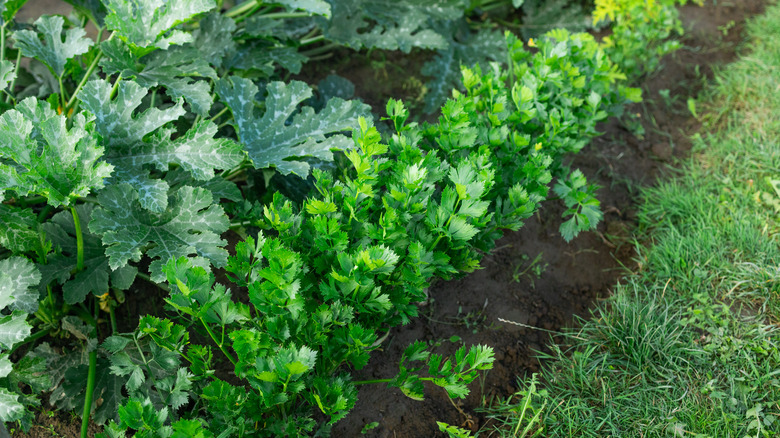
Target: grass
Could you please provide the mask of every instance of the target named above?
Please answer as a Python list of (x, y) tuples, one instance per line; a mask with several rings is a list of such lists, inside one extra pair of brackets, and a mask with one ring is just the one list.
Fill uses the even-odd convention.
[(780, 319), (780, 116), (780, 5), (773, 4), (749, 25), (750, 52), (718, 74), (707, 96), (699, 100), (705, 126), (696, 138), (692, 158), (671, 178), (653, 188), (643, 189), (640, 222), (641, 240), (651, 242), (640, 250), (640, 270), (617, 286), (614, 296), (576, 330), (564, 334), (566, 347), (555, 346), (541, 375), (521, 382), (521, 392), (492, 408), (490, 414), (501, 425), (489, 435), (520, 437), (763, 437), (780, 436), (780, 334), (777, 323)]

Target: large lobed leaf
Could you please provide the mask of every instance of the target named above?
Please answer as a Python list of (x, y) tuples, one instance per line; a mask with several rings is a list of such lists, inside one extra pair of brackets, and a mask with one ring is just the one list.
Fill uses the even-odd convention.
[(442, 49), (447, 48), (447, 42), (444, 36), (431, 27), (432, 21), (441, 20), (446, 21), (458, 19), (463, 15), (464, 1), (458, 0), (328, 0), (332, 8), (332, 20), (323, 23), (325, 36), (332, 40), (356, 49), (365, 48), (378, 48), (388, 50), (401, 50), (407, 53), (413, 48)]
[(209, 61), (201, 55), (200, 50), (190, 46), (182, 47), (172, 47), (166, 51), (158, 51), (142, 57), (139, 64), (129, 48), (121, 40), (113, 39), (102, 43), (102, 48), (107, 57), (102, 63), (104, 73), (110, 75), (118, 73), (127, 79), (133, 78), (142, 87), (151, 88), (160, 85), (165, 87), (167, 94), (175, 100), (183, 97), (191, 106), (194, 112), (203, 116), (207, 115), (212, 103), (212, 97), (209, 83), (201, 78), (217, 79), (216, 71), (209, 65)]
[(248, 79), (233, 76), (217, 82), (216, 90), (223, 101), (232, 111), (240, 138), (256, 168), (276, 167), (283, 174), (294, 173), (302, 177), (308, 176), (310, 165), (300, 158), (312, 157), (324, 160), (333, 160), (332, 149), (348, 149), (353, 142), (339, 132), (352, 130), (357, 124), (359, 117), (369, 115), (369, 107), (356, 101), (347, 101), (337, 98), (330, 99), (326, 107), (317, 114), (312, 107), (305, 106), (297, 111), (299, 105), (312, 96), (312, 91), (304, 82), (294, 81), (290, 83), (272, 82), (267, 86), (267, 96), (264, 102), (266, 110), (260, 118), (255, 112), (258, 87)]
[(191, 41), (191, 34), (177, 30), (168, 31), (177, 25), (188, 20), (195, 15), (212, 10), (217, 4), (212, 0), (103, 0), (105, 5), (109, 12), (105, 19), (106, 26), (111, 30), (116, 31), (120, 37), (138, 48), (157, 48), (166, 49), (172, 44), (182, 44)]
[[(12, 257), (4, 260), (0, 260), (0, 310), (10, 306), (11, 308), (21, 310), (27, 313), (32, 313), (36, 311), (38, 306), (38, 292), (32, 288), (38, 285), (41, 279), (41, 274), (32, 262), (23, 257)], [(0, 344), (9, 345), (4, 339), (0, 339)]]
[(81, 93), (82, 105), (94, 114), (98, 122), (98, 130), (107, 146), (106, 159), (115, 165), (117, 171), (115, 176), (118, 182), (127, 182), (137, 189), (142, 207), (161, 214), (168, 206), (168, 185), (165, 181), (151, 178), (147, 166), (151, 165), (161, 171), (167, 171), (170, 165), (176, 165), (187, 171), (195, 179), (205, 181), (215, 177), (215, 169), (227, 169), (237, 165), (245, 158), (240, 145), (229, 139), (216, 139), (217, 127), (211, 121), (201, 121), (175, 140), (170, 140), (174, 130), (162, 127), (170, 122), (176, 120), (185, 113), (181, 101), (172, 107), (165, 109), (150, 108), (138, 114), (133, 114), (148, 93), (147, 89), (131, 81), (122, 81), (118, 87), (116, 97), (111, 99), (111, 84), (103, 80), (96, 80), (87, 83)]
[(111, 185), (99, 194), (98, 199), (101, 206), (94, 211), (89, 227), (91, 232), (102, 234), (111, 269), (117, 269), (126, 265), (129, 260), (139, 261), (144, 250), (151, 244), (155, 245), (146, 254), (154, 260), (149, 268), (154, 281), (163, 281), (162, 265), (171, 258), (195, 255), (206, 258), (217, 267), (226, 266), (228, 253), (222, 247), (227, 243), (218, 236), (228, 229), (229, 222), (221, 207), (214, 204), (211, 193), (204, 189), (183, 186), (172, 194), (167, 210), (158, 215), (142, 208), (136, 191), (127, 184)]
[(13, 37), (16, 41), (16, 47), (20, 49), (23, 55), (36, 58), (48, 66), (57, 77), (62, 76), (67, 60), (87, 52), (94, 43), (91, 39), (83, 37), (86, 33), (84, 29), (79, 27), (68, 29), (63, 40), (62, 34), (64, 19), (58, 16), (41, 16), (34, 24), (43, 36), (43, 42), (38, 33), (28, 30), (21, 30), (14, 33)]
[(13, 190), (22, 197), (32, 193), (45, 196), (51, 206), (69, 205), (74, 197), (85, 196), (93, 190), (103, 187), (103, 179), (110, 175), (113, 166), (100, 160), (103, 149), (97, 145), (93, 122), (78, 113), (72, 120), (72, 127), (68, 130), (66, 118), (55, 113), (47, 103), (33, 98), (28, 98), (0, 116), (0, 187)]
[(37, 248), (40, 244), (38, 232), (38, 223), (34, 212), (30, 209), (23, 209), (4, 204), (0, 204), (0, 246), (10, 250), (15, 253), (23, 253)]
[(458, 22), (449, 22), (437, 27), (441, 34), (448, 35), (448, 46), (444, 49), (440, 49), (434, 58), (424, 64), (421, 73), (431, 78), (426, 84), (428, 91), (425, 96), (425, 113), (432, 113), (439, 110), (444, 102), (451, 97), (453, 88), (462, 88), (461, 77), (461, 66), (472, 67), (478, 63), (483, 66), (487, 66), (488, 62), (505, 60), (507, 51), (505, 40), (500, 32), (486, 29), (476, 33), (471, 32), (466, 22), (463, 20)]

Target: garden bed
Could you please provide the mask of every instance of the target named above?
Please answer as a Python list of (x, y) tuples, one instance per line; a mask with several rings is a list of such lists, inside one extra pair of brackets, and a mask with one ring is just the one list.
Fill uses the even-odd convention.
[[(358, 436), (367, 425), (378, 422), (365, 436), (431, 437), (437, 434), (436, 420), (476, 430), (486, 422), (477, 409), (516, 392), (515, 379), (540, 368), (534, 351), (545, 351), (553, 333), (574, 323), (574, 315), (585, 316), (596, 300), (607, 296), (622, 274), (636, 266), (632, 231), (636, 223), (634, 196), (636, 185), (649, 184), (677, 157), (684, 156), (690, 147), (688, 136), (698, 128), (687, 104), (709, 77), (713, 68), (733, 60), (745, 18), (762, 11), (762, 1), (752, 0), (733, 5), (684, 6), (682, 16), (687, 29), (683, 48), (663, 61), (663, 68), (642, 83), (645, 102), (628, 110), (637, 114), (645, 134), (640, 138), (617, 121), (599, 127), (603, 133), (575, 158), (572, 166), (582, 169), (589, 180), (602, 186), (598, 193), (605, 216), (597, 232), (584, 233), (567, 245), (557, 232), (563, 207), (549, 202), (517, 232), (506, 234), (481, 264), (483, 268), (462, 279), (432, 285), (427, 303), (422, 307), (421, 316), (407, 325), (393, 329), (380, 351), (374, 353), (367, 367), (355, 373), (355, 380), (388, 378), (396, 374), (402, 351), (415, 340), (441, 342), (442, 353), (451, 353), (461, 345), (487, 344), (496, 349), (494, 368), (471, 386), (472, 392), (466, 400), (452, 403), (441, 388), (426, 387), (426, 401), (418, 402), (380, 384), (361, 386), (357, 407), (335, 426), (333, 436)], [(138, 315), (161, 314), (165, 292), (138, 279), (117, 313), (119, 332), (132, 331), (137, 325)], [(393, 96), (376, 95), (371, 79), (385, 80), (374, 75), (368, 56), (356, 61), (364, 64), (361, 69), (350, 63), (336, 72), (356, 83), (356, 95), (368, 102), (382, 102), (389, 97), (403, 97), (404, 84), (392, 82)], [(31, 432), (13, 436), (77, 436), (80, 420), (72, 415), (42, 409)], [(391, 71), (396, 62), (408, 68), (407, 61), (389, 59)], [(216, 371), (228, 376), (229, 368)]]

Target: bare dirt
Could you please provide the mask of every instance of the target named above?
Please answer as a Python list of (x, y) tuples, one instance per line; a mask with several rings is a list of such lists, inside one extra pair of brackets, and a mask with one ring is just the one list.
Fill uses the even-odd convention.
[[(354, 374), (358, 380), (394, 377), (401, 353), (410, 343), (420, 339), (441, 344), (436, 352), (447, 355), (462, 345), (484, 344), (492, 346), (497, 354), (494, 369), (470, 386), (471, 394), (464, 400), (452, 403), (441, 388), (426, 387), (426, 401), (415, 401), (381, 384), (361, 387), (357, 407), (333, 429), (333, 437), (393, 437), (416, 438), (442, 436), (436, 425), (436, 420), (476, 430), (485, 425), (485, 418), (476, 410), (517, 391), (516, 380), (539, 370), (542, 365), (536, 357), (553, 339), (551, 334), (576, 324), (575, 316), (587, 317), (589, 310), (601, 299), (608, 296), (621, 276), (637, 267), (631, 234), (636, 225), (636, 187), (653, 183), (676, 158), (684, 157), (690, 149), (689, 135), (699, 128), (687, 109), (686, 100), (696, 95), (716, 67), (732, 61), (741, 42), (744, 20), (763, 11), (763, 0), (707, 1), (707, 7), (683, 6), (682, 15), (687, 31), (682, 49), (664, 60), (662, 69), (642, 82), (645, 101), (628, 109), (638, 115), (645, 132), (641, 139), (617, 121), (599, 127), (603, 133), (575, 158), (572, 165), (603, 187), (598, 193), (606, 217), (597, 232), (583, 234), (567, 245), (557, 232), (564, 206), (550, 202), (518, 232), (506, 234), (482, 263), (483, 268), (461, 279), (432, 285), (429, 303), (421, 309), (422, 316), (410, 324), (393, 330), (381, 350), (374, 353), (368, 366)], [(350, 79), (356, 86), (356, 95), (380, 110), (389, 97), (415, 100), (415, 84), (403, 79), (418, 73), (421, 62), (398, 54), (353, 55), (349, 59), (332, 61), (330, 71)], [(77, 415), (41, 409), (29, 434), (14, 433), (14, 437), (79, 437), (80, 419)], [(160, 292), (139, 280), (135, 286), (143, 293), (128, 293), (128, 302), (119, 308), (120, 332), (134, 329), (139, 315), (152, 312)], [(31, 19), (63, 3), (56, 0), (31, 0), (23, 12)], [(365, 426), (374, 422), (379, 424), (361, 435)]]

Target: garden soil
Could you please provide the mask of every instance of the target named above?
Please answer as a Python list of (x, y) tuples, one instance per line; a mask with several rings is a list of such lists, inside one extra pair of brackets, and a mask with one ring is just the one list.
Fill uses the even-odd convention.
[[(496, 355), (495, 367), (471, 385), (468, 398), (451, 402), (443, 389), (428, 384), (423, 402), (409, 399), (397, 389), (380, 384), (360, 387), (357, 407), (334, 427), (332, 437), (425, 438), (443, 436), (436, 424), (437, 420), (476, 431), (487, 423), (479, 409), (517, 392), (516, 380), (539, 370), (543, 363), (537, 357), (547, 351), (557, 331), (577, 325), (577, 317), (587, 318), (591, 308), (608, 295), (623, 275), (642, 268), (631, 236), (637, 222), (637, 186), (651, 184), (679, 158), (685, 157), (691, 149), (690, 137), (700, 126), (688, 111), (687, 100), (701, 90), (715, 68), (733, 60), (741, 43), (744, 20), (763, 11), (762, 0), (708, 1), (706, 7), (686, 6), (681, 9), (686, 30), (682, 49), (664, 59), (662, 69), (643, 81), (644, 102), (628, 108), (645, 132), (639, 136), (625, 124), (615, 121), (599, 126), (604, 135), (597, 138), (570, 162), (573, 168), (580, 168), (590, 180), (602, 186), (598, 193), (605, 216), (597, 232), (584, 233), (567, 244), (558, 233), (564, 206), (550, 201), (517, 232), (507, 233), (481, 262), (482, 268), (460, 279), (435, 283), (430, 289), (428, 302), (421, 307), (421, 316), (409, 324), (392, 330), (366, 367), (354, 373), (356, 381), (394, 377), (403, 350), (417, 339), (439, 344), (435, 353), (452, 354), (459, 346), (481, 344), (492, 346)], [(348, 56), (332, 62), (320, 78), (305, 78), (312, 83), (333, 72), (350, 79), (356, 86), (356, 95), (380, 111), (389, 97), (415, 100), (413, 83), (408, 80), (421, 67), (421, 57), (406, 57), (399, 54), (360, 55), (344, 52)], [(55, 411), (44, 405), (28, 434), (15, 433), (14, 437), (79, 437), (80, 421), (78, 415)], [(132, 330), (137, 324), (138, 315), (162, 310), (162, 292), (138, 279), (136, 293), (128, 292), (128, 302), (119, 308), (120, 330)], [(31, 0), (22, 13), (31, 18), (61, 8), (62, 2), (54, 0)], [(89, 435), (101, 429), (92, 425)]]

